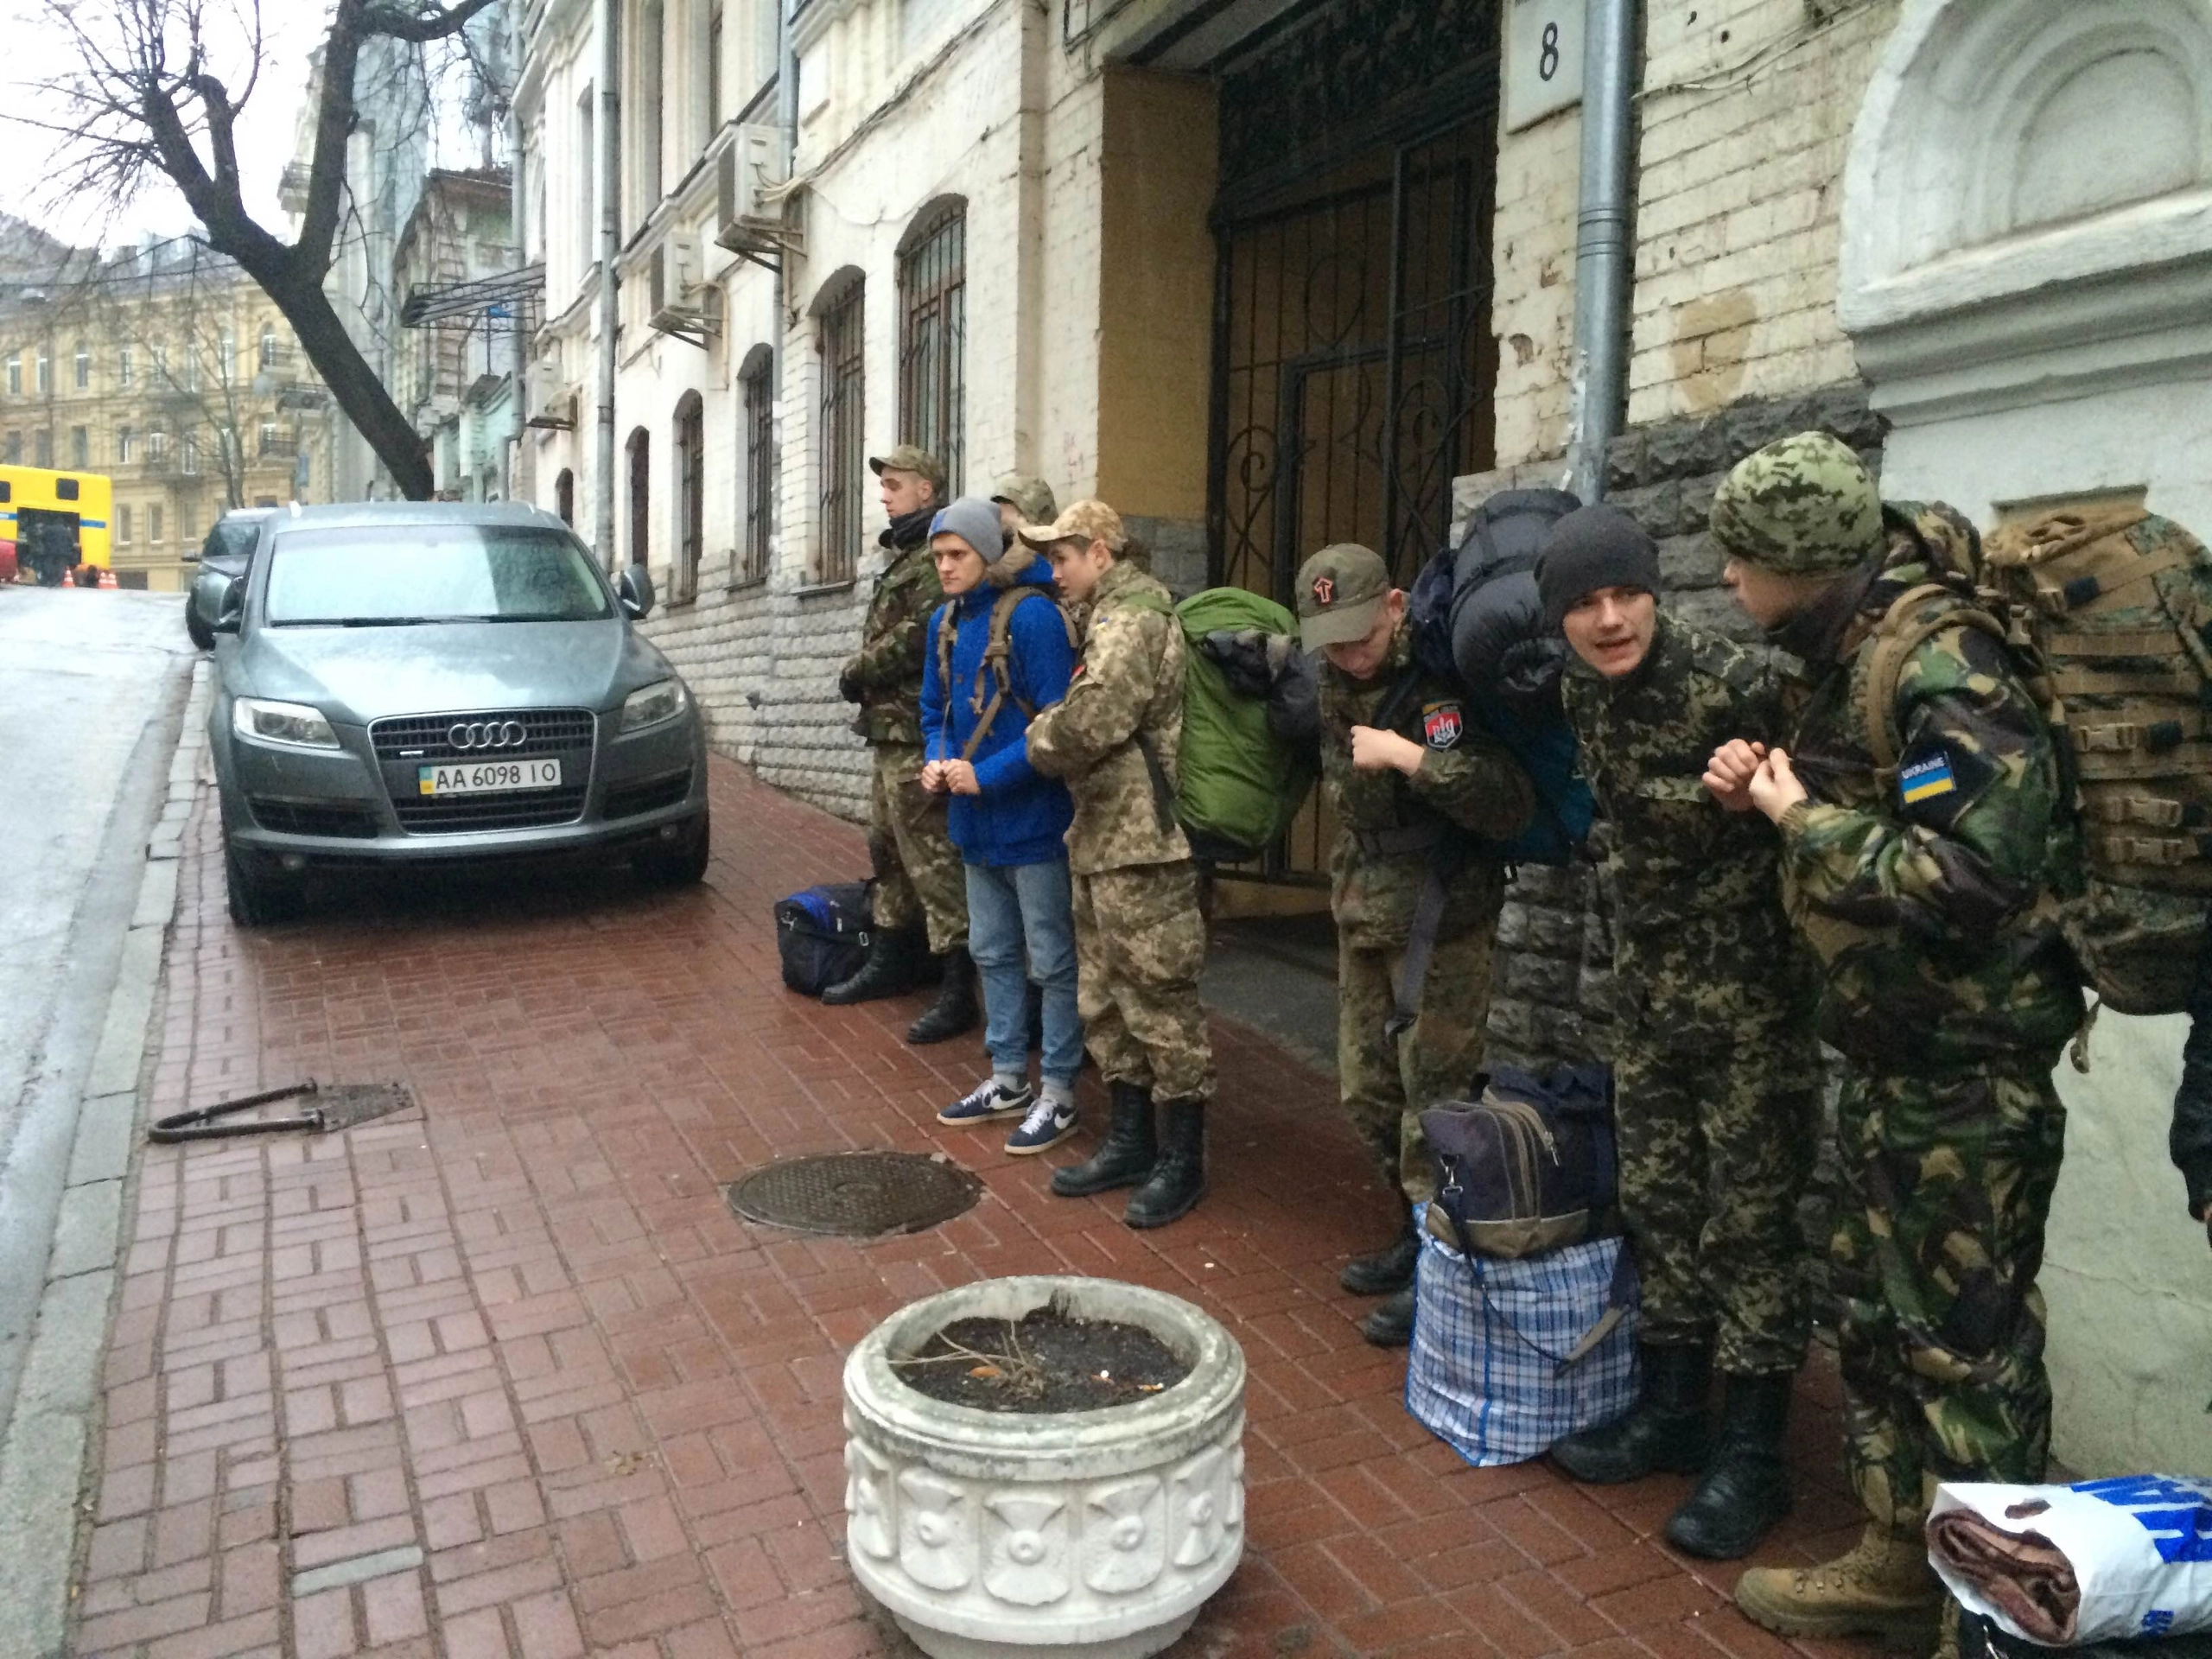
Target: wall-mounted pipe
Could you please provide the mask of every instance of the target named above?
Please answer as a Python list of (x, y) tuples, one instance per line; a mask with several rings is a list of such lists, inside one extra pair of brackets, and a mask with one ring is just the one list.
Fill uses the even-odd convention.
[(1573, 398), (1567, 486), (1587, 503), (1604, 499), (1607, 445), (1621, 430), (1625, 410), (1628, 309), (1632, 273), (1630, 182), (1634, 150), (1634, 87), (1637, 0), (1586, 0), (1580, 194), (1577, 223)]
[(618, 283), (615, 267), (620, 247), (620, 129), (619, 0), (596, 0), (599, 55), (597, 102), (598, 111), (599, 284), (596, 299), (598, 386), (593, 467), (594, 500), (594, 550), (606, 569), (613, 570), (618, 565), (614, 489), (616, 434), (615, 383), (618, 364)]

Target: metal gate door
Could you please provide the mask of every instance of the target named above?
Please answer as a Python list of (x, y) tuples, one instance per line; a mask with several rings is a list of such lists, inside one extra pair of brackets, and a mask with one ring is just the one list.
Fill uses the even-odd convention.
[[(1314, 195), (1289, 207), (1224, 225), (1220, 239), (1210, 509), (1211, 580), (1261, 592), (1295, 608), (1291, 584), (1303, 559), (1329, 543), (1355, 541), (1376, 550), (1404, 586), (1449, 533), (1452, 478), (1491, 465), (1495, 360), (1489, 321), (1491, 210), (1494, 168), (1490, 123), (1475, 119), (1416, 143), (1380, 150), (1335, 173)], [(1294, 877), (1319, 870), (1331, 829), (1309, 808), (1268, 873)]]

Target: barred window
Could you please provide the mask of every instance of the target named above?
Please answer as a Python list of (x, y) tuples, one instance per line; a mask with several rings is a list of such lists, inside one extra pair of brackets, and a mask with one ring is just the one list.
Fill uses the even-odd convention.
[(855, 576), (862, 530), (864, 381), (863, 372), (863, 284), (856, 281), (822, 315), (820, 341), (822, 372), (820, 474), (820, 543), (815, 581), (823, 583), (848, 581)]
[(746, 434), (744, 536), (738, 581), (749, 583), (765, 581), (769, 574), (770, 543), (777, 475), (773, 423), (772, 355), (764, 349), (741, 377)]
[(958, 496), (963, 481), (964, 209), (956, 203), (918, 224), (899, 264), (902, 323), (899, 423), (900, 438), (937, 456), (944, 467), (949, 496)]
[(696, 392), (687, 392), (678, 404), (675, 421), (676, 480), (677, 489), (678, 543), (671, 581), (672, 603), (695, 599), (703, 541), (703, 416), (702, 399)]

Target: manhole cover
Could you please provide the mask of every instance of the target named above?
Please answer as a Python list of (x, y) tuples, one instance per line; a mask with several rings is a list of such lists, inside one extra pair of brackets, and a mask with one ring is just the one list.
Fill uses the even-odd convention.
[(920, 1230), (941, 1224), (972, 1207), (982, 1186), (975, 1176), (939, 1157), (906, 1153), (864, 1152), (797, 1159), (776, 1163), (740, 1179), (724, 1189), (731, 1208), (741, 1218), (796, 1230), (861, 1237)]

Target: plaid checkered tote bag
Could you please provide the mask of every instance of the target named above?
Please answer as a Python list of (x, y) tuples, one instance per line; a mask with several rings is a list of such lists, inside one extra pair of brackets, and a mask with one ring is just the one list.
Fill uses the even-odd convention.
[(1513, 1260), (1462, 1255), (1422, 1228), (1406, 1395), (1409, 1414), (1478, 1467), (1532, 1459), (1567, 1435), (1624, 1414), (1637, 1399), (1637, 1313), (1633, 1268), (1623, 1238), (1599, 1238)]

